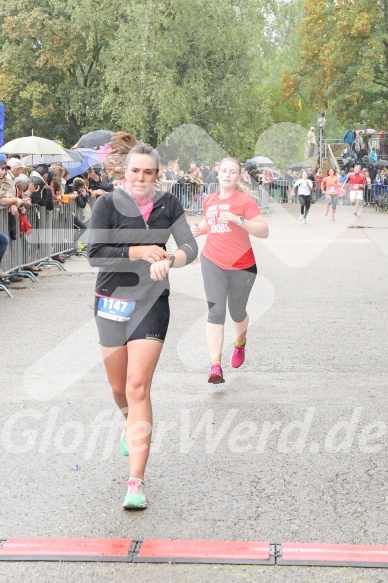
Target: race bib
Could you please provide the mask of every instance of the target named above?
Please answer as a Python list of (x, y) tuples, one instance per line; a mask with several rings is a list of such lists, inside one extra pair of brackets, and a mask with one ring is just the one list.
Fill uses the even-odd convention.
[(355, 184), (353, 187), (354, 190), (358, 190), (358, 189), (362, 188), (362, 185), (358, 184)]
[(136, 302), (131, 300), (120, 300), (112, 297), (108, 298), (99, 297), (98, 302), (97, 315), (103, 318), (120, 322), (124, 322), (130, 320), (131, 316), (132, 316), (136, 306)]
[(329, 189), (329, 191), (333, 192), (337, 189), (333, 186), (330, 186)]

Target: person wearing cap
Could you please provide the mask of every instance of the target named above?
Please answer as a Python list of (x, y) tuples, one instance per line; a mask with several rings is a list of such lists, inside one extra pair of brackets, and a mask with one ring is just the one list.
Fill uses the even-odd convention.
[[(12, 207), (16, 207), (16, 213), (19, 206), (20, 207), (23, 202), (15, 197), (8, 197), (4, 196), (4, 193), (0, 191), (0, 212), (2, 208), (8, 208), (14, 215), (15, 209)], [(9, 241), (8, 237), (4, 233), (0, 232), (0, 265), (8, 245)], [(0, 180), (3, 173), (3, 168), (0, 164)], [(5, 276), (5, 274), (0, 268), (0, 278)]]
[(7, 163), (9, 168), (7, 175), (9, 179), (10, 182), (12, 182), (13, 190), (13, 196), (18, 196), (17, 186), (16, 185), (15, 179), (20, 175), (23, 165), (19, 159), (15, 157), (10, 157), (12, 158), (9, 158)]
[(6, 188), (3, 188), (8, 185), (7, 178), (8, 166), (5, 160), (0, 160), (0, 206), (4, 206), (8, 208), (12, 215), (17, 215), (21, 206), (30, 206), (31, 204), (29, 197), (24, 200), (22, 200), (16, 196), (10, 195)]
[(31, 172), (31, 177), (35, 177), (42, 178), (44, 182), (46, 182), (48, 177), (49, 172), (49, 168), (47, 164), (40, 164), (33, 168), (35, 169)]
[(0, 159), (0, 190), (3, 194), (3, 197), (16, 197), (16, 187), (13, 180), (12, 174), (10, 174), (10, 167), (6, 161), (7, 160)]
[(10, 169), (9, 173), (15, 178), (17, 178), (21, 173), (23, 168), (25, 168), (20, 159), (13, 157), (8, 160), (8, 165)]
[[(1, 189), (4, 183), (3, 180), (6, 176), (8, 168), (7, 164), (5, 160), (0, 160), (0, 209), (4, 207), (9, 209), (9, 210), (13, 215), (18, 214), (18, 209), (22, 206), (28, 206), (32, 203), (28, 199), (24, 201), (16, 197), (9, 196)], [(0, 232), (0, 265), (8, 246), (10, 240), (4, 233)], [(23, 278), (15, 275), (8, 276), (0, 267), (0, 278), (8, 277), (7, 278), (10, 282), (15, 283), (23, 281)]]

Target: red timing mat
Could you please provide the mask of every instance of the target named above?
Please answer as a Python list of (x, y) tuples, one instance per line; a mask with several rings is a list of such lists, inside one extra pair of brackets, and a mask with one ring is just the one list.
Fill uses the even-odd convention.
[(23, 558), (23, 556), (52, 556), (65, 557), (69, 556), (76, 557), (123, 557), (127, 556), (133, 539), (107, 539), (45, 538), (12, 538), (6, 540), (4, 544), (0, 547), (0, 558), (5, 555)]
[(358, 565), (373, 566), (374, 564), (388, 567), (388, 546), (357, 545), (339, 544), (301, 543), (282, 543), (281, 548), (281, 562), (278, 564), (293, 564), (301, 562), (304, 564), (333, 564)]
[(285, 543), (279, 544), (266, 542), (248, 541), (198, 540), (171, 540), (147, 539), (143, 541), (134, 539), (42, 538), (12, 538), (0, 540), (0, 561), (79, 561), (163, 563), (168, 562), (177, 563), (254, 564), (269, 565), (344, 566), (388, 568), (388, 546), (308, 543)]
[(223, 561), (229, 562), (238, 561), (247, 561), (251, 562), (262, 561), (266, 562), (270, 560), (270, 546), (269, 542), (222, 541), (220, 540), (215, 541), (205, 540), (201, 541), (195, 540), (157, 540), (145, 539), (142, 544), (140, 550), (135, 560), (161, 559), (170, 560), (178, 560), (182, 561), (186, 560)]

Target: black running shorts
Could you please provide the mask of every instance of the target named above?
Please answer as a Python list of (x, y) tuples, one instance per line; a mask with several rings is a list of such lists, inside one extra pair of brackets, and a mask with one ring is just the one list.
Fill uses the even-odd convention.
[(119, 322), (107, 319), (97, 315), (97, 311), (98, 297), (96, 297), (94, 313), (101, 345), (105, 347), (113, 347), (124, 346), (129, 342), (134, 340), (145, 339), (156, 340), (163, 343), (167, 333), (170, 315), (169, 300), (168, 296), (161, 296), (155, 301), (143, 300), (137, 301), (135, 309), (130, 320), (123, 322)]

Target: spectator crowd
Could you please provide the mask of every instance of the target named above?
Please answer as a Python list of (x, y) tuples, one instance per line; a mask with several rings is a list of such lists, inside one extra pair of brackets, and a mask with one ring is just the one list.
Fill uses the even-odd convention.
[[(29, 235), (32, 230), (32, 226), (28, 219), (26, 209), (32, 206), (35, 210), (39, 218), (41, 206), (49, 212), (68, 204), (74, 202), (72, 209), (72, 223), (74, 231), (74, 243), (76, 244), (86, 230), (91, 214), (91, 202), (93, 198), (113, 189), (115, 184), (112, 174), (105, 169), (97, 170), (93, 168), (69, 181), (69, 170), (60, 164), (55, 164), (50, 167), (46, 164), (39, 164), (30, 171), (24, 166), (19, 156), (15, 155), (8, 158), (1, 154), (0, 165), (0, 208), (5, 207), (8, 211), (6, 216), (8, 236), (0, 232), (0, 279), (2, 284), (15, 283), (22, 281), (22, 277), (14, 274), (8, 275), (1, 269), (1, 261), (4, 256), (10, 240), (17, 240), (17, 221), (19, 225), (19, 233)], [(64, 263), (69, 256), (65, 254), (59, 254), (54, 257), (57, 262)], [(23, 269), (38, 274), (39, 268), (30, 264)], [(80, 244), (76, 249), (82, 249), (84, 245)]]
[[(104, 162), (89, 169), (80, 175), (69, 180), (69, 170), (61, 164), (39, 164), (29, 171), (25, 166), (20, 156), (14, 155), (8, 158), (0, 153), (0, 207), (7, 209), (8, 235), (0, 231), (0, 284), (21, 281), (20, 276), (13, 274), (8, 274), (1, 270), (1, 262), (9, 244), (9, 239), (16, 239), (17, 222), (21, 233), (28, 234), (33, 229), (29, 222), (27, 208), (31, 206), (35, 208), (44, 207), (48, 213), (72, 202), (72, 227), (74, 231), (75, 249), (82, 250), (83, 244), (78, 242), (86, 230), (91, 214), (93, 200), (121, 184), (125, 162), (123, 156), (129, 143), (134, 146), (137, 142), (130, 133), (117, 132), (109, 144)], [(202, 200), (206, 195), (217, 191), (219, 187), (218, 177), (219, 165), (217, 161), (211, 164), (208, 160), (190, 162), (185, 168), (181, 167), (178, 160), (172, 160), (160, 168), (158, 188), (162, 191), (170, 191), (179, 198), (187, 214), (202, 214)], [(382, 131), (379, 135), (379, 148), (365, 140), (365, 136), (348, 129), (343, 136), (345, 147), (342, 153), (342, 170), (337, 173), (342, 185), (353, 171), (356, 164), (360, 165), (365, 178), (364, 195), (365, 204), (379, 204), (388, 197), (388, 171), (383, 164), (376, 164), (378, 157), (385, 149), (386, 135)], [(244, 189), (256, 194), (264, 190), (281, 203), (298, 203), (298, 197), (293, 185), (300, 179), (302, 170), (307, 170), (308, 179), (313, 183), (312, 203), (322, 198), (322, 182), (325, 177), (323, 170), (303, 165), (295, 169), (291, 168), (284, 174), (271, 167), (259, 167), (246, 163), (241, 165), (241, 182)], [(309, 144), (312, 150), (316, 143), (314, 128), (309, 129)], [(63, 264), (69, 256), (65, 253), (60, 253), (54, 258)], [(25, 269), (37, 273), (40, 269), (30, 264)], [(348, 204), (349, 200), (345, 192), (344, 204)]]

